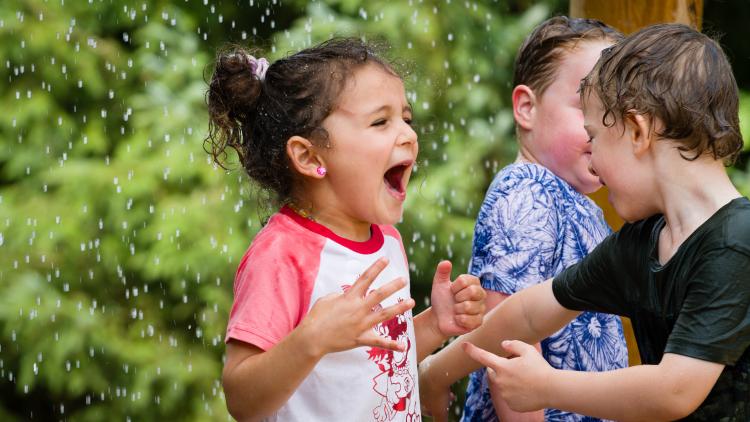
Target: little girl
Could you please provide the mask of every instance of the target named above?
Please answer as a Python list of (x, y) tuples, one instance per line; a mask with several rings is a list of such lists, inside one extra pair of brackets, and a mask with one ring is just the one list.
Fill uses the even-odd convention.
[[(610, 233), (601, 211), (586, 195), (601, 188), (600, 180), (589, 172), (591, 149), (584, 127), (578, 92), (580, 81), (592, 68), (602, 50), (622, 37), (619, 33), (599, 21), (558, 16), (549, 19), (537, 26), (520, 47), (516, 58), (512, 98), (519, 148), (517, 161), (500, 170), (492, 183), (477, 217), (470, 272), (479, 277), (488, 294), (487, 305), (492, 308), (509, 296), (552, 277), (584, 257)], [(627, 351), (619, 316), (586, 312), (537, 346), (550, 364), (555, 368), (583, 371), (605, 371), (627, 366)], [(483, 369), (471, 374), (463, 417), (464, 422), (517, 421), (569, 421), (592, 420), (579, 415), (554, 409), (525, 414), (514, 412), (492, 391)]]
[(450, 282), (451, 265), (446, 260), (437, 265), (431, 297), (433, 306), (412, 319), (408, 265), (401, 239), (393, 225), (401, 219), (408, 181), (418, 152), (417, 136), (411, 126), (412, 113), (400, 77), (364, 43), (356, 39), (334, 39), (272, 63), (237, 49), (219, 55), (207, 97), (210, 117), (209, 144), (213, 156), (220, 164), (228, 146), (235, 149), (248, 176), (277, 195), (283, 206), (257, 235), (237, 270), (226, 338), (227, 350), (223, 381), (229, 411), (237, 420), (338, 420), (420, 421), (416, 364), (450, 336), (470, 331), (481, 324), (485, 294), (475, 277), (463, 275)]

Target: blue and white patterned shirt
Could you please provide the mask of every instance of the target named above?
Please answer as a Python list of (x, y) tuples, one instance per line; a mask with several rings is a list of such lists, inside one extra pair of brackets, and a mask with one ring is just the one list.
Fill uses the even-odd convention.
[[(475, 229), (470, 273), (479, 277), (484, 288), (507, 294), (511, 294), (553, 277), (567, 267), (579, 261), (611, 232), (603, 217), (601, 209), (588, 198), (574, 190), (570, 185), (547, 169), (535, 164), (513, 163), (498, 173), (488, 191), (478, 216)], [(620, 318), (613, 315), (585, 312), (565, 327), (541, 343), (543, 357), (555, 368), (588, 371), (603, 371), (627, 367), (627, 350)], [(491, 401), (484, 368), (470, 375), (462, 421), (498, 421)], [(597, 419), (552, 409), (545, 409), (545, 421), (596, 421)]]

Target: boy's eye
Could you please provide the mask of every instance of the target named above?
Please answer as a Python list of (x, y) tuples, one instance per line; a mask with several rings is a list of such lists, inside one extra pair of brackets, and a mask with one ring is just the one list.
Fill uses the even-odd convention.
[(377, 120), (370, 125), (372, 126), (380, 126), (384, 125), (387, 121), (386, 119), (379, 119)]
[(404, 122), (411, 126), (413, 121), (411, 117), (406, 117), (408, 118), (403, 118)]

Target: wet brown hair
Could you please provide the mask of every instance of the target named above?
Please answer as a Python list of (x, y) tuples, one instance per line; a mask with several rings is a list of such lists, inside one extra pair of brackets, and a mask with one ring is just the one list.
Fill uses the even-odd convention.
[(565, 16), (555, 16), (541, 23), (532, 31), (519, 48), (514, 65), (514, 86), (521, 85), (528, 85), (537, 96), (541, 96), (555, 78), (561, 60), (564, 54), (575, 48), (579, 42), (604, 40), (614, 42), (618, 41), (623, 38), (622, 34), (613, 28), (598, 20), (578, 18), (569, 18)]
[(225, 168), (228, 148), (235, 149), (246, 173), (263, 188), (274, 193), (280, 203), (290, 200), (295, 176), (289, 165), (286, 149), (287, 139), (296, 135), (308, 138), (317, 145), (327, 146), (328, 134), (321, 126), (324, 119), (332, 112), (347, 81), (356, 70), (367, 64), (375, 64), (398, 77), (391, 65), (379, 56), (376, 51), (384, 51), (384, 46), (366, 43), (357, 38), (334, 38), (271, 63), (262, 81), (254, 72), (255, 66), (246, 49), (231, 45), (218, 53), (206, 97), (209, 115), (209, 132), (203, 144), (216, 163)]
[(738, 102), (738, 88), (728, 60), (718, 43), (690, 27), (682, 24), (660, 24), (645, 28), (612, 47), (604, 50), (601, 57), (590, 74), (581, 83), (581, 97), (583, 105), (589, 94), (594, 93), (600, 100), (604, 109), (602, 123), (609, 128), (633, 112), (658, 119), (663, 125), (662, 132), (655, 132), (658, 137), (676, 142), (682, 158), (693, 160), (708, 152), (715, 159), (723, 159), (727, 165), (735, 161), (744, 143), (739, 130)]

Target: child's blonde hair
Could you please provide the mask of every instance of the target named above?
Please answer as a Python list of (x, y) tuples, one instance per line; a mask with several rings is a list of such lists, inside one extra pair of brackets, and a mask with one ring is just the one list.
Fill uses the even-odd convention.
[(519, 48), (514, 65), (514, 86), (525, 85), (531, 88), (537, 96), (541, 96), (554, 79), (561, 60), (564, 53), (574, 48), (582, 41), (595, 41), (602, 40), (616, 42), (623, 38), (622, 34), (613, 28), (598, 20), (579, 18), (569, 18), (565, 16), (555, 16), (543, 22), (527, 37)]

